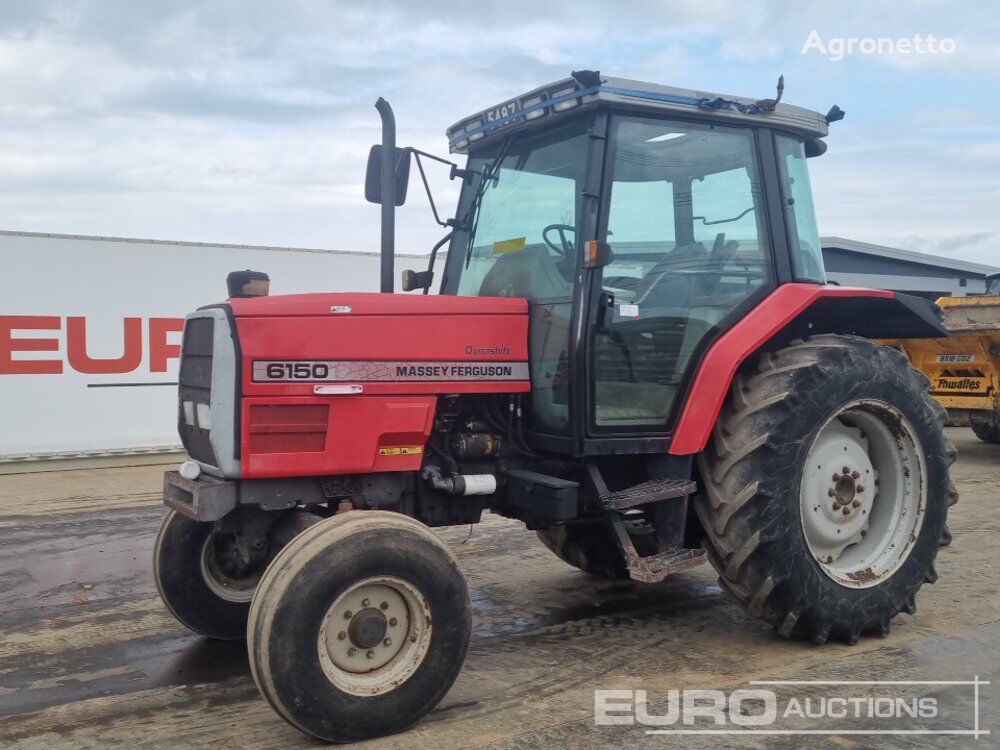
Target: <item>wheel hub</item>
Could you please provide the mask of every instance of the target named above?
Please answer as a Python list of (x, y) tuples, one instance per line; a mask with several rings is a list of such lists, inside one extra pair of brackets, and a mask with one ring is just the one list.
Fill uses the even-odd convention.
[(848, 546), (861, 540), (868, 531), (868, 518), (874, 495), (865, 487), (865, 482), (872, 483), (874, 471), (868, 452), (868, 440), (860, 429), (835, 420), (822, 430), (811, 450), (803, 481), (803, 525), (814, 552), (822, 563), (834, 562)]
[(416, 589), (400, 579), (386, 577), (367, 579), (354, 585), (336, 599), (327, 612), (320, 629), (318, 640), (320, 660), (325, 672), (332, 682), (354, 694), (373, 695), (393, 689), (419, 666), (429, 646), (431, 626), (426, 602)]
[(800, 507), (802, 526), (809, 549), (826, 574), (845, 585), (860, 588), (875, 584), (901, 565), (922, 521), (924, 504), (923, 458), (912, 429), (898, 411), (887, 403), (866, 401), (846, 405), (820, 429), (807, 456), (802, 477)]
[(388, 627), (388, 620), (380, 610), (369, 607), (359, 612), (351, 618), (347, 633), (352, 644), (359, 648), (370, 649), (380, 644), (385, 638)]

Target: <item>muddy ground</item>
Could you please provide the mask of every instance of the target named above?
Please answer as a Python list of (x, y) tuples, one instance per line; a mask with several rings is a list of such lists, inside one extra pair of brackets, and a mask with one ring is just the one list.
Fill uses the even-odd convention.
[[(409, 733), (368, 743), (372, 749), (679, 747), (823, 748), (1000, 747), (1000, 685), (980, 687), (980, 727), (994, 733), (980, 738), (952, 735), (810, 736), (704, 735), (649, 736), (640, 728), (594, 726), (594, 689), (646, 689), (654, 706), (664, 707), (669, 689), (734, 689), (754, 680), (998, 680), (1000, 668), (1000, 446), (984, 446), (965, 429), (949, 429), (961, 455), (953, 471), (962, 497), (950, 520), (956, 541), (939, 556), (940, 581), (920, 591), (916, 616), (899, 615), (889, 637), (867, 637), (855, 646), (781, 641), (747, 618), (721, 591), (707, 566), (656, 585), (593, 580), (558, 561), (519, 525), (493, 516), (478, 527), (446, 530), (471, 583), (475, 632), (463, 673), (441, 705)], [(163, 466), (0, 476), (0, 748), (126, 747), (131, 748), (295, 748), (320, 746), (285, 723), (257, 696), (242, 643), (213, 642), (194, 636), (172, 620), (158, 601), (150, 572), (150, 553), (162, 512), (158, 493)], [(894, 696), (936, 698), (939, 715), (920, 724), (938, 732), (974, 728), (975, 698), (972, 686), (910, 685), (887, 688)], [(779, 688), (797, 696), (864, 695), (870, 688), (852, 686)], [(792, 718), (781, 726), (829, 732), (832, 724)], [(888, 725), (875, 720), (851, 724), (856, 728), (883, 729)]]

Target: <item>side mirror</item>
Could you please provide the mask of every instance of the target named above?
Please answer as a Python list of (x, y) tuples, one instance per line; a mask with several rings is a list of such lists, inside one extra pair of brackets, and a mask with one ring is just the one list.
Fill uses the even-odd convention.
[[(373, 145), (370, 151), (367, 165), (365, 183), (365, 197), (367, 201), (381, 205), (381, 175), (382, 145)], [(405, 202), (410, 170), (410, 151), (402, 148), (396, 148), (395, 181), (395, 206), (402, 206)]]

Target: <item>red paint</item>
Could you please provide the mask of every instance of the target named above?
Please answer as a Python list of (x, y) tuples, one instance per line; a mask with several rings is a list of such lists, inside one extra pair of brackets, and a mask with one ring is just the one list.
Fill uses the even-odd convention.
[(168, 334), (181, 334), (184, 326), (184, 319), (178, 318), (149, 318), (149, 346), (150, 372), (167, 372), (169, 360), (177, 360), (180, 355), (180, 344), (168, 342)]
[(143, 357), (142, 336), (142, 318), (125, 318), (123, 322), (124, 335), (123, 352), (121, 356), (116, 358), (92, 358), (87, 354), (86, 335), (86, 317), (67, 317), (67, 359), (70, 367), (78, 372), (86, 374), (119, 374), (131, 372), (139, 368)]
[[(530, 381), (362, 382), (362, 394), (314, 395), (315, 381), (273, 383), (252, 381), (254, 359), (450, 361), (477, 362), (524, 362), (528, 360), (528, 307), (524, 299), (361, 293), (329, 293), (231, 300), (242, 354), (242, 472), (245, 478), (419, 470), (431, 428), (438, 394), (527, 392)], [(380, 448), (418, 449), (412, 452), (379, 453)], [(295, 415), (291, 407), (312, 407)], [(333, 308), (350, 308), (350, 312), (332, 312)]]
[(794, 283), (789, 283), (778, 287), (712, 345), (700, 365), (673, 434), (668, 453), (680, 455), (696, 453), (705, 448), (737, 370), (744, 360), (803, 311), (820, 298), (839, 297), (870, 297), (893, 298), (893, 292), (861, 288)]
[(434, 396), (411, 396), (402, 397), (348, 396), (327, 397), (321, 404), (327, 408), (322, 426), (323, 432), (322, 448), (317, 451), (316, 412), (312, 411), (305, 420), (289, 426), (300, 435), (309, 434), (307, 450), (303, 450), (301, 437), (288, 441), (285, 437), (266, 445), (267, 452), (251, 450), (260, 445), (262, 421), (252, 413), (263, 405), (286, 409), (295, 406), (314, 408), (320, 402), (317, 397), (246, 398), (242, 401), (243, 448), (242, 476), (252, 478), (419, 470), (423, 457), (422, 453), (379, 455), (379, 447), (418, 447), (422, 450), (431, 432), (436, 400)]
[(14, 330), (35, 330), (58, 331), (61, 326), (59, 316), (27, 315), (14, 315), (12, 316), (0, 316), (0, 374), (60, 374), (63, 370), (62, 360), (46, 360), (14, 359), (13, 352), (44, 351), (54, 352), (59, 350), (59, 340), (55, 338), (15, 338)]
[(251, 454), (298, 452), (316, 452), (324, 450), (328, 424), (329, 404), (251, 403), (249, 407), (249, 449)]
[(236, 317), (321, 316), (331, 315), (331, 306), (351, 307), (351, 313), (341, 313), (348, 315), (433, 315), (448, 314), (467, 315), (528, 313), (527, 301), (522, 298), (492, 297), (473, 297), (450, 295), (424, 295), (359, 292), (355, 293), (321, 293), (285, 295), (251, 298), (232, 298), (227, 301)]
[[(87, 338), (88, 318), (81, 316), (66, 317), (66, 358), (42, 359), (14, 358), (14, 352), (61, 352), (61, 341), (59, 336), (45, 337), (15, 336), (15, 331), (62, 331), (62, 320), (61, 316), (41, 315), (0, 315), (0, 375), (63, 374), (67, 369), (86, 374), (124, 374), (142, 369), (143, 354), (142, 317), (126, 317), (122, 319), (123, 333), (122, 356), (114, 358), (93, 358), (88, 355)], [(167, 372), (171, 361), (180, 357), (180, 345), (169, 341), (168, 336), (179, 337), (184, 325), (184, 318), (157, 318), (148, 320), (149, 372)]]

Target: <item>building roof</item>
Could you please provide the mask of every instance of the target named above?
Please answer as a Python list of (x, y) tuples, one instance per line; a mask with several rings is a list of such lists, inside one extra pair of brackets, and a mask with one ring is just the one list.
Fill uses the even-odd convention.
[(969, 274), (987, 276), (1000, 273), (1000, 268), (983, 264), (961, 260), (949, 257), (929, 254), (831, 236), (821, 238), (821, 244), (823, 248), (834, 248), (850, 252), (903, 261), (964, 272)]
[[(159, 245), (191, 246), (196, 247), (276, 251), (380, 257), (380, 253), (376, 251), (340, 250), (333, 249), (222, 243), (109, 236), (50, 233), (6, 230), (0, 230), (0, 237), (12, 237), (45, 238), (67, 240), (80, 240)], [(416, 253), (396, 252), (395, 257), (412, 258), (428, 257), (428, 253)], [(443, 257), (445, 253), (439, 253), (439, 257)]]

